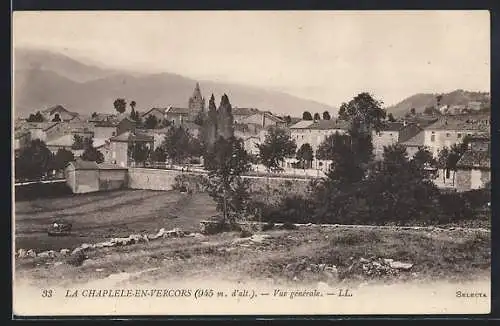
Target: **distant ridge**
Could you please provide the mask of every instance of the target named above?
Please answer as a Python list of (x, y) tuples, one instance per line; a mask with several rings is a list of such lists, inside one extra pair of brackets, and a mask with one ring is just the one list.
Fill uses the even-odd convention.
[[(113, 102), (117, 97), (122, 97), (129, 101), (133, 100), (137, 102), (136, 109), (143, 112), (153, 107), (164, 107), (169, 105), (185, 107), (197, 81), (177, 74), (168, 73), (148, 74), (136, 74), (128, 71), (103, 68), (79, 61), (64, 55), (43, 50), (23, 49), (14, 49), (14, 115), (18, 117), (55, 105), (61, 105), (71, 111), (86, 114), (94, 112), (114, 112)], [(327, 109), (332, 115), (337, 112), (332, 106), (318, 102), (301, 98), (284, 93), (242, 85), (199, 80), (203, 96), (208, 99), (213, 92), (218, 102), (222, 94), (227, 93), (232, 105), (239, 107), (253, 107), (265, 110), (269, 110), (278, 115), (287, 114), (301, 117), (304, 110), (321, 113)]]

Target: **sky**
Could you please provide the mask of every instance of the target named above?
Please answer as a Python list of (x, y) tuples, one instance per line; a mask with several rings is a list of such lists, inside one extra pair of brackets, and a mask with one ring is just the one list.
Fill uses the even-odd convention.
[(411, 95), (423, 92), (437, 93), (461, 89), (475, 91), (490, 91), (490, 19), (488, 11), (282, 11), (160, 11), (138, 12), (46, 12), (15, 12), (13, 20), (13, 47), (27, 47), (51, 50), (103, 66), (155, 73), (168, 72), (202, 80), (232, 82), (277, 90), (337, 107), (360, 92), (368, 91), (387, 105), (394, 104)]

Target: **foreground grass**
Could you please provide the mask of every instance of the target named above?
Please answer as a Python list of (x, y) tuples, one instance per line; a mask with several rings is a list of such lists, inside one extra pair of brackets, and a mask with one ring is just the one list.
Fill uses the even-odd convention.
[[(158, 269), (142, 274), (131, 282), (154, 283), (160, 280), (182, 280), (212, 278), (229, 281), (248, 280), (270, 280), (274, 282), (287, 282), (283, 270), (285, 266), (305, 259), (309, 263), (317, 263), (333, 264), (338, 267), (341, 280), (357, 282), (370, 281), (366, 276), (346, 273), (350, 262), (354, 259), (376, 257), (389, 258), (414, 264), (411, 270), (391, 279), (375, 281), (438, 280), (443, 279), (457, 281), (467, 280), (487, 276), (490, 271), (490, 240), (489, 233), (478, 233), (453, 230), (432, 233), (420, 230), (410, 230), (400, 231), (376, 229), (345, 229), (340, 228), (331, 230), (312, 230), (274, 231), (264, 232), (272, 238), (260, 243), (240, 239), (238, 233), (230, 232), (199, 238), (164, 239), (144, 244), (138, 244), (124, 247), (104, 248), (88, 252), (88, 258), (81, 267), (75, 267), (64, 263), (54, 264), (59, 259), (24, 259), (16, 261), (16, 280), (28, 280), (39, 286), (84, 283), (97, 279), (105, 278), (111, 274), (123, 272), (131, 273), (152, 268)], [(315, 283), (318, 279), (305, 277), (302, 281)]]

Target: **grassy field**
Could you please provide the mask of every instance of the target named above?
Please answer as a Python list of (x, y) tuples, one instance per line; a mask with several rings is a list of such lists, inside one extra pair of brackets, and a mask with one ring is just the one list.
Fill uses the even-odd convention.
[[(187, 230), (198, 229), (200, 220), (216, 214), (214, 202), (207, 194), (197, 194), (192, 196), (173, 191), (123, 190), (109, 193), (101, 193), (77, 195), (69, 197), (42, 199), (27, 201), (16, 202), (15, 209), (15, 220), (16, 248), (47, 250), (53, 250), (75, 247), (83, 243), (94, 243), (114, 237), (127, 236), (133, 233), (154, 233), (161, 228), (168, 230), (177, 227)], [(60, 218), (69, 221), (73, 224), (73, 236), (65, 237), (51, 237), (47, 235), (47, 228), (54, 220)]]
[[(352, 262), (364, 258), (385, 258), (414, 264), (410, 271), (382, 277), (375, 281), (438, 280), (465, 280), (488, 276), (490, 272), (490, 233), (455, 229), (432, 232), (427, 230), (361, 229), (350, 229), (340, 227), (333, 229), (314, 228), (295, 230), (275, 230), (257, 233), (264, 234), (270, 238), (260, 241), (254, 241), (250, 238), (241, 238), (239, 232), (228, 232), (215, 235), (177, 238), (166, 238), (144, 243), (121, 247), (94, 249), (86, 253), (88, 257), (81, 266), (77, 267), (67, 264), (64, 257), (50, 258), (25, 258), (15, 260), (16, 280), (29, 280), (38, 286), (85, 283), (119, 273), (132, 273), (156, 268), (130, 280), (141, 284), (169, 280), (202, 279), (208, 277), (232, 282), (240, 280), (259, 280), (275, 282), (285, 282), (290, 281), (283, 271), (288, 265), (303, 261), (309, 264), (327, 264), (337, 266), (341, 279), (353, 282), (373, 281), (370, 277), (351, 270)], [(161, 227), (167, 230), (178, 227), (186, 231), (197, 232), (199, 228), (199, 221), (216, 214), (213, 200), (205, 194), (188, 195), (175, 192), (128, 190), (109, 193), (86, 194), (63, 198), (41, 199), (16, 203), (16, 248), (44, 250), (76, 247), (82, 243), (95, 243), (114, 237), (127, 236), (133, 233), (156, 233)], [(67, 237), (48, 237), (45, 229), (56, 217), (72, 221), (75, 235)], [(299, 278), (303, 282), (322, 282), (321, 275), (306, 273)]]

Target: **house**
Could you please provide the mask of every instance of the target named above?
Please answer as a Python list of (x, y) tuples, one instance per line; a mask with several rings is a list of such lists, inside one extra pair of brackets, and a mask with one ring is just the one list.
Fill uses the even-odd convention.
[(153, 138), (154, 149), (158, 148), (162, 144), (165, 139), (166, 135), (168, 132), (172, 127), (170, 125), (169, 127), (165, 127), (160, 129), (141, 129), (140, 132), (145, 135), (152, 136)]
[(140, 132), (132, 131), (127, 131), (123, 133), (111, 138), (109, 141), (110, 145), (110, 156), (107, 160), (113, 164), (117, 164), (122, 167), (129, 167), (132, 160), (129, 156), (129, 148), (132, 144), (139, 143), (143, 143), (151, 147), (149, 148), (154, 148), (154, 137)]
[(51, 152), (55, 154), (60, 149), (64, 149), (70, 151), (72, 151), (72, 146), (74, 142), (74, 136), (71, 134), (66, 134), (64, 135), (54, 139), (48, 140), (46, 143), (47, 147)]
[(116, 135), (120, 135), (126, 132), (134, 132), (137, 124), (136, 121), (127, 116), (124, 116), (117, 125), (116, 128)]
[(104, 121), (103, 122), (99, 122), (95, 123), (92, 129), (93, 129), (94, 136), (95, 138), (108, 139), (117, 135), (117, 129), (118, 123), (114, 122)]
[(452, 145), (462, 143), (464, 136), (472, 136), (479, 133), (490, 132), (490, 116), (484, 114), (467, 115), (447, 116), (442, 117), (430, 125), (424, 128), (424, 145), (428, 147), (436, 158), (440, 150), (445, 147), (451, 147)]
[(412, 159), (415, 154), (417, 153), (420, 148), (424, 147), (425, 141), (425, 133), (423, 130), (418, 133), (409, 139), (400, 142), (400, 144), (406, 148), (406, 150), (409, 159)]
[(482, 106), (482, 103), (478, 101), (471, 101), (467, 104), (467, 108), (470, 110), (477, 111), (481, 110)]
[(405, 121), (399, 122), (385, 122), (381, 129), (378, 132), (374, 131), (372, 133), (373, 153), (377, 161), (383, 159), (384, 147), (392, 145), (397, 143), (404, 142), (410, 139), (423, 130), (417, 124), (413, 123), (409, 123)]
[(286, 126), (286, 122), (282, 119), (269, 112), (259, 111), (255, 113), (239, 119), (238, 124), (249, 125), (256, 125), (262, 128), (266, 128), (271, 126), (284, 127)]
[(313, 121), (303, 120), (289, 127), (290, 131), (291, 137), (297, 144), (297, 150), (304, 144), (309, 143), (315, 153), (319, 146), (327, 136), (335, 134), (337, 132), (342, 134), (347, 132), (349, 125), (348, 121), (337, 119), (332, 120), (325, 120)]
[(240, 122), (242, 120), (248, 118), (248, 117), (260, 112), (258, 109), (254, 108), (245, 108), (233, 107), (232, 110), (233, 120), (235, 124)]
[(158, 122), (158, 125), (166, 119), (166, 113), (168, 109), (168, 107), (166, 108), (153, 108), (141, 115), (141, 118), (143, 122), (147, 120), (150, 116), (154, 116)]
[(105, 163), (98, 164), (92, 161), (85, 161), (78, 159), (69, 163), (65, 170), (65, 175), (66, 181), (73, 193), (85, 193), (101, 191), (107, 191), (115, 189), (125, 188), (127, 184), (128, 169), (113, 164)]
[(71, 112), (66, 109), (62, 106), (60, 105), (56, 105), (56, 106), (48, 108), (40, 112), (46, 121), (53, 122), (54, 118), (59, 117), (60, 120), (64, 122), (74, 121), (78, 121), (79, 119), (79, 114), (74, 112)]
[(486, 137), (474, 137), (469, 144), (469, 148), (460, 159), (457, 164), (456, 179), (456, 189), (461, 192), (476, 189), (484, 188), (487, 184), (491, 182), (491, 161), (490, 140)]
[[(59, 123), (55, 122), (27, 122), (17, 127), (16, 132), (21, 131), (26, 131), (30, 133), (30, 138), (33, 140), (38, 139), (45, 142), (47, 139), (47, 131)], [(50, 135), (50, 130), (49, 133)]]
[(175, 126), (181, 125), (185, 122), (190, 121), (190, 117), (192, 117), (191, 111), (189, 108), (185, 108), (175, 107), (169, 106), (165, 112), (165, 119), (171, 123)]

